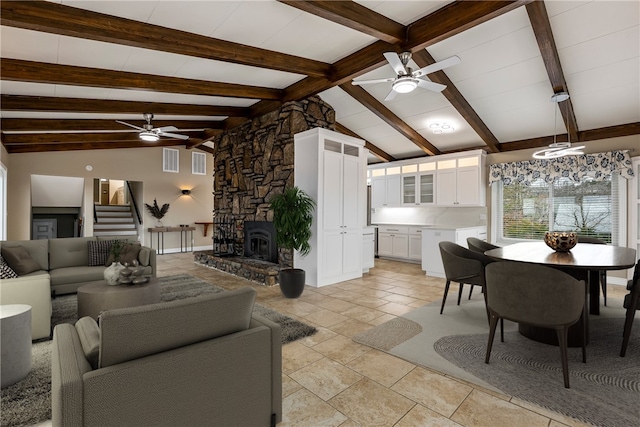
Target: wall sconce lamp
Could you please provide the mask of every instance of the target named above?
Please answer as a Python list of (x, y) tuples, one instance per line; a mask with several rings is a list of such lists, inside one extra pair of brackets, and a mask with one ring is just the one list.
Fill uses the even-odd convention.
[(191, 189), (182, 189), (181, 191), (182, 195), (191, 195)]

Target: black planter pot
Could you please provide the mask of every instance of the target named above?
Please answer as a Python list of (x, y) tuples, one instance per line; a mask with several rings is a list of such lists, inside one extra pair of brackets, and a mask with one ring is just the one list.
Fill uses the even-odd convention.
[(303, 292), (305, 284), (305, 271), (301, 269), (289, 268), (291, 269), (286, 269), (280, 270), (279, 275), (280, 288), (283, 295), (288, 298), (298, 298)]

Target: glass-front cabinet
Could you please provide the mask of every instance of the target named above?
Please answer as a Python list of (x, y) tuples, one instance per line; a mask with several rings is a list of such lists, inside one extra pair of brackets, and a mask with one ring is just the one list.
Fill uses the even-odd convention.
[(402, 204), (405, 206), (414, 206), (431, 205), (435, 203), (435, 185), (436, 163), (426, 163), (406, 165), (402, 166)]

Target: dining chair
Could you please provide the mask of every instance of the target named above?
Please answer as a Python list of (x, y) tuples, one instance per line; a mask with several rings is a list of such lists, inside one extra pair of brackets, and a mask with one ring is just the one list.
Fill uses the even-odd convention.
[(625, 357), (626, 352), (636, 311), (640, 309), (640, 259), (635, 267), (633, 278), (627, 282), (627, 289), (629, 292), (624, 299), (623, 305), (626, 310), (626, 314), (623, 335), (623, 340), (620, 355), (620, 357)]
[[(489, 363), (495, 332), (498, 320), (506, 319), (525, 324), (555, 329), (560, 349), (565, 388), (569, 388), (569, 381), (567, 347), (567, 332), (570, 326), (578, 322), (583, 314), (585, 301), (585, 284), (560, 270), (540, 265), (506, 261), (492, 263), (486, 267), (486, 294), (487, 306), (490, 316), (490, 328), (485, 363)], [(582, 352), (583, 362), (586, 362), (586, 335), (583, 327)]]
[[(599, 278), (603, 296), (604, 304), (606, 307), (607, 303), (607, 278), (605, 269), (604, 270), (599, 271)], [(602, 244), (608, 244), (603, 240), (587, 236), (578, 235), (578, 243)]]
[[(482, 254), (470, 250), (452, 242), (444, 241), (439, 243), (440, 251), (445, 272), (446, 280), (445, 288), (440, 313), (442, 315), (451, 282), (455, 282), (459, 284), (459, 288), (457, 304), (460, 305), (461, 297), (464, 285), (479, 286), (484, 290), (485, 284), (485, 275), (484, 270), (485, 266), (495, 261), (494, 260)], [(486, 303), (486, 293), (485, 295), (485, 305)]]
[(499, 248), (499, 246), (494, 245), (490, 243), (480, 239), (472, 237), (468, 237), (467, 240), (467, 244), (470, 250), (480, 253), (484, 254), (484, 252), (493, 249)]

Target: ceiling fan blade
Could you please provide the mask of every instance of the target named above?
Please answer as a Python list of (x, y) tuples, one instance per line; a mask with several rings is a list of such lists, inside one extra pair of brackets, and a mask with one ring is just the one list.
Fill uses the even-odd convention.
[(418, 81), (418, 85), (422, 88), (430, 90), (436, 92), (442, 92), (446, 87), (446, 85), (444, 85), (427, 80), (425, 80), (421, 78), (422, 79), (417, 79)]
[(427, 66), (413, 72), (412, 75), (416, 77), (429, 74), (460, 63), (461, 59), (457, 56), (453, 56), (446, 59)]
[(178, 139), (185, 140), (189, 139), (189, 136), (185, 135), (169, 133), (162, 132), (158, 132), (158, 135), (161, 136)]
[(133, 128), (139, 130), (144, 130), (144, 128), (131, 124), (122, 121), (116, 120), (117, 123)]
[(376, 83), (392, 82), (396, 79), (392, 77), (390, 78), (379, 79), (363, 80), (358, 81), (354, 80), (353, 79), (352, 84), (355, 85), (371, 84)]
[(385, 98), (384, 101), (389, 101), (395, 98), (397, 94), (397, 92), (396, 91), (392, 89)]
[(156, 130), (160, 132), (171, 131), (177, 131), (178, 129), (177, 127), (173, 126), (166, 126), (164, 127), (156, 128)]
[(398, 75), (404, 75), (408, 74), (408, 73), (399, 56), (396, 52), (385, 52), (383, 55)]

